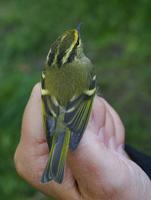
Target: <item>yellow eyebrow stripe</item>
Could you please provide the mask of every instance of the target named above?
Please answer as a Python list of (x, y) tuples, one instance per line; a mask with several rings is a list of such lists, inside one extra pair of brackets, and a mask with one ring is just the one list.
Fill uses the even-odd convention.
[(63, 58), (62, 63), (62, 64), (66, 63), (67, 60), (70, 54), (76, 43), (78, 39), (78, 31), (76, 30), (74, 30), (74, 39), (72, 44), (71, 45), (66, 51), (67, 52)]
[[(59, 54), (59, 46), (61, 45), (58, 45), (57, 49), (58, 48), (54, 58), (53, 61), (52, 66), (56, 64), (57, 62), (57, 58)], [(67, 35), (67, 31), (66, 34), (63, 34), (65, 35), (61, 38), (61, 42), (64, 40)]]

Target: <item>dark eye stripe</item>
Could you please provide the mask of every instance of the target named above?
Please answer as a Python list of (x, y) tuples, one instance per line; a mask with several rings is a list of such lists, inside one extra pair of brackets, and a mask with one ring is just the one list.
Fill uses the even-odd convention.
[(73, 61), (75, 57), (76, 53), (76, 45), (71, 52), (68, 58), (66, 63), (69, 63)]
[(58, 67), (61, 67), (62, 63), (62, 60), (66, 53), (66, 51), (62, 51), (60, 52), (59, 53), (59, 54), (57, 58), (57, 61)]
[(57, 41), (53, 43), (51, 47), (51, 50), (48, 56), (48, 61), (47, 62), (50, 67), (53, 62), (55, 57), (55, 55), (56, 53), (60, 43), (60, 37), (56, 40)]

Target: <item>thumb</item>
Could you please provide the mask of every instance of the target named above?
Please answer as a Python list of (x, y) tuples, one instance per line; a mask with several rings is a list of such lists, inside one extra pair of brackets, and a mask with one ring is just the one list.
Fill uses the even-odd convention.
[(37, 83), (34, 87), (32, 91), (31, 95), (26, 106), (23, 117), (22, 126), (21, 137), (21, 141), (31, 143), (35, 141), (38, 142), (45, 142), (45, 136), (42, 123), (42, 119), (41, 98), (41, 87), (40, 83)]
[[(88, 180), (92, 176), (94, 180), (94, 175), (95, 175), (97, 179), (98, 175), (97, 172), (100, 172), (100, 170), (103, 166), (105, 163), (104, 160), (108, 155), (107, 154), (107, 147), (105, 143), (104, 142), (104, 138), (105, 130), (106, 125), (109, 121), (110, 120), (106, 120), (106, 109), (105, 105), (103, 101), (98, 100), (98, 97), (96, 97), (93, 104), (93, 107), (89, 123), (82, 138), (78, 147), (75, 152), (70, 152), (68, 158), (70, 167), (71, 167), (74, 177), (78, 179), (83, 179), (84, 181)], [(109, 127), (111, 132), (113, 133), (114, 130), (111, 130), (114, 127), (111, 125), (107, 127)], [(103, 167), (105, 168), (107, 166), (106, 165)]]
[[(115, 130), (115, 123), (119, 123), (119, 120), (116, 120), (117, 117), (114, 117), (111, 113), (107, 105), (102, 98), (96, 97), (93, 104), (93, 108), (90, 120), (86, 130), (80, 143), (76, 151), (69, 154), (69, 163), (72, 169), (74, 177), (81, 181), (85, 182), (88, 181), (88, 183), (91, 177), (94, 181), (100, 177), (105, 176), (105, 172), (109, 173), (108, 172), (108, 168), (111, 172), (110, 167), (114, 166), (113, 165), (113, 158), (111, 150), (112, 151), (117, 151), (119, 143), (116, 140), (116, 136), (115, 131), (118, 131), (119, 126)], [(120, 132), (122, 138), (123, 136), (124, 138), (124, 133)], [(90, 188), (92, 184), (92, 182), (91, 181)]]

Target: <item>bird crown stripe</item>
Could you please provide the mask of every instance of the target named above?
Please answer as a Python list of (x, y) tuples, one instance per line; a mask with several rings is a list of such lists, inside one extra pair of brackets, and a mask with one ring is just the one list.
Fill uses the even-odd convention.
[(50, 49), (48, 54), (47, 56), (47, 60), (48, 64), (54, 66), (56, 64), (58, 64), (60, 66), (71, 60), (73, 60), (75, 52), (74, 54), (74, 50), (75, 51), (77, 46), (78, 46), (80, 41), (79, 40), (79, 35), (77, 30), (74, 30), (74, 34), (73, 41), (69, 47), (70, 48), (68, 48), (62, 53), (60, 49), (61, 43), (65, 40), (68, 35), (68, 32), (63, 35), (60, 42), (57, 44), (56, 48), (52, 48)]
[(57, 62), (57, 58), (59, 54), (59, 50), (60, 44), (58, 44), (55, 55), (53, 60), (52, 65), (55, 65)]
[(75, 46), (78, 40), (78, 33), (75, 29), (74, 34), (74, 38), (73, 42), (70, 47), (66, 50), (66, 53), (62, 60), (62, 64), (65, 64), (68, 59), (68, 58), (70, 55), (70, 54)]
[(66, 62), (68, 62), (66, 63), (72, 62), (73, 58), (74, 59), (76, 54), (76, 50), (79, 44), (79, 36), (75, 45), (70, 53), (70, 54)]
[[(65, 39), (67, 37), (67, 33), (62, 36), (60, 44), (58, 44), (56, 53), (52, 64), (53, 65), (58, 63), (58, 60), (61, 60), (59, 58), (60, 52), (60, 48), (61, 44)], [(62, 58), (64, 56), (63, 54)]]

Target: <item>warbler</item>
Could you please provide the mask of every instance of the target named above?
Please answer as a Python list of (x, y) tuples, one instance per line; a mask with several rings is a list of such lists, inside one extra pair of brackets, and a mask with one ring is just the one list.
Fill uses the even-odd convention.
[(42, 88), (41, 90), (42, 104), (43, 122), (46, 134), (47, 141), (49, 148), (49, 155), (47, 163), (41, 179), (41, 183), (46, 183), (52, 180), (58, 183), (62, 183), (63, 180), (65, 164), (68, 150), (74, 151), (77, 147), (81, 139), (88, 122), (91, 111), (92, 105), (96, 90), (96, 76), (94, 73), (93, 66), (91, 62), (85, 55), (83, 51), (83, 47), (81, 39), (80, 32), (79, 28), (66, 31), (60, 36), (56, 40), (51, 46), (47, 56), (46, 62), (43, 69), (42, 73), (41, 84)]

